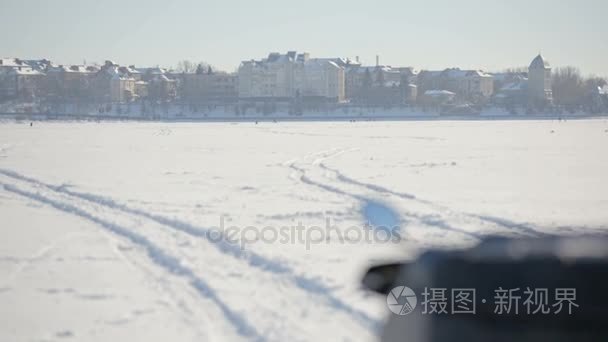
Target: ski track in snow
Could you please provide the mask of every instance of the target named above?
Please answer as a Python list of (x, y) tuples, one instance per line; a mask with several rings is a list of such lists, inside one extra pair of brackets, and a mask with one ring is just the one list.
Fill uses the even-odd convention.
[[(414, 195), (409, 193), (394, 191), (378, 185), (358, 181), (345, 175), (338, 170), (328, 167), (324, 164), (321, 164), (320, 167), (335, 174), (337, 179), (345, 183), (363, 187), (377, 193), (393, 195), (402, 199), (415, 201), (421, 204), (430, 206), (440, 212), (449, 214), (454, 212), (448, 208), (427, 200), (421, 199)], [(549, 234), (543, 233), (525, 223), (517, 223), (504, 219), (478, 215), (462, 213), (462, 215), (499, 225), (514, 231), (518, 231), (523, 234), (527, 234), (533, 236), (544, 236)]]
[[(406, 200), (411, 200), (435, 209), (437, 212), (449, 215), (461, 215), (469, 218), (476, 219), (482, 222), (496, 225), (508, 230), (524, 235), (541, 237), (544, 236), (554, 236), (562, 233), (579, 232), (583, 231), (593, 234), (605, 234), (608, 229), (606, 226), (595, 227), (583, 226), (566, 226), (544, 227), (522, 222), (517, 222), (504, 218), (494, 216), (469, 213), (458, 213), (445, 206), (427, 200), (421, 199), (412, 194), (394, 191), (384, 187), (369, 183), (361, 182), (346, 176), (338, 170), (328, 167), (321, 163), (320, 167), (335, 174), (337, 179), (343, 182), (363, 187), (375, 192), (393, 195)], [(554, 230), (557, 234), (551, 234), (543, 232), (543, 230)]]
[[(401, 208), (397, 211), (403, 215), (401, 222), (415, 221), (420, 224), (460, 234), (469, 239), (478, 240), (490, 235), (526, 236), (533, 237), (552, 236), (577, 232), (585, 232), (591, 234), (606, 234), (608, 227), (569, 226), (541, 227), (526, 223), (520, 223), (494, 216), (456, 212), (445, 206), (427, 200), (421, 199), (411, 193), (395, 191), (375, 184), (358, 181), (347, 176), (338, 170), (326, 166), (324, 162), (328, 160), (350, 152), (359, 151), (357, 148), (333, 148), (286, 161), (283, 165), (291, 169), (300, 175), (299, 180), (305, 184), (337, 195), (351, 198), (361, 203), (368, 203), (380, 195), (394, 197), (405, 202), (410, 202), (423, 207), (432, 214), (409, 211)], [(463, 220), (478, 227), (485, 226), (492, 226), (499, 229), (490, 234), (479, 231), (471, 231), (456, 227), (449, 222), (462, 222)], [(354, 187), (360, 189), (355, 193), (345, 187)], [(327, 177), (326, 172), (334, 173), (335, 177)], [(323, 177), (315, 177), (315, 173), (322, 173)], [(547, 229), (556, 233), (546, 233)]]
[[(318, 165), (323, 169), (331, 172), (336, 175), (336, 179), (344, 183), (362, 187), (376, 193), (392, 195), (405, 200), (410, 200), (431, 207), (439, 213), (446, 215), (459, 214), (446, 207), (427, 200), (421, 199), (414, 195), (409, 193), (396, 191), (374, 184), (362, 182), (346, 176), (338, 170), (328, 167), (324, 164)], [(526, 224), (515, 223), (506, 219), (490, 219), (490, 217), (471, 214), (460, 214), (466, 216), (502, 226), (513, 231), (517, 231), (523, 235), (538, 236), (544, 236), (549, 234), (542, 233)], [(442, 219), (438, 216), (428, 216), (418, 217), (414, 214), (413, 216), (428, 224), (438, 226), (445, 229), (459, 231), (459, 230), (449, 225)], [(482, 236), (471, 235), (478, 238)]]
[[(17, 181), (23, 182), (37, 188), (43, 188), (55, 193), (64, 195), (81, 202), (85, 202), (100, 206), (109, 210), (152, 221), (166, 228), (197, 238), (207, 241), (221, 253), (239, 261), (244, 261), (250, 266), (275, 276), (280, 276), (307, 293), (326, 301), (332, 309), (347, 314), (372, 334), (376, 334), (381, 324), (379, 320), (373, 318), (366, 313), (351, 306), (333, 294), (331, 289), (319, 281), (299, 274), (288, 265), (267, 258), (254, 252), (241, 250), (239, 246), (228, 242), (220, 237), (212, 238), (216, 232), (176, 219), (154, 214), (116, 202), (113, 199), (93, 194), (73, 191), (66, 184), (55, 186), (10, 170), (0, 169), (0, 174)], [(95, 223), (146, 248), (151, 259), (172, 273), (186, 277), (201, 295), (208, 295), (221, 309), (227, 318), (234, 323), (240, 333), (248, 337), (254, 337), (260, 340), (262, 335), (253, 328), (251, 324), (224, 304), (204, 280), (196, 276), (194, 271), (180, 264), (179, 260), (151, 242), (146, 236), (134, 233), (126, 228), (100, 218), (74, 205), (51, 199), (38, 193), (28, 192), (18, 188), (13, 185), (0, 183), (8, 191), (41, 203), (48, 204), (59, 210), (79, 216)]]
[(36, 193), (26, 191), (9, 184), (0, 183), (6, 191), (16, 194), (34, 201), (48, 205), (60, 211), (77, 216), (94, 223), (117, 235), (122, 237), (139, 246), (146, 250), (148, 256), (153, 262), (171, 274), (187, 279), (191, 285), (202, 297), (207, 298), (214, 302), (219, 309), (223, 312), (228, 321), (234, 325), (238, 333), (245, 337), (258, 341), (264, 340), (259, 332), (240, 314), (234, 311), (221, 300), (215, 291), (208, 285), (206, 281), (196, 275), (191, 269), (186, 267), (176, 258), (166, 253), (159, 247), (146, 237), (123, 227), (96, 216), (76, 206)]
[[(300, 180), (301, 182), (310, 186), (315, 187), (324, 191), (351, 198), (362, 203), (373, 201), (371, 198), (372, 194), (364, 195), (353, 193), (339, 188), (337, 184), (326, 184), (320, 181), (312, 179), (308, 170), (302, 167), (298, 166), (294, 163), (289, 164), (288, 167), (300, 174)], [(424, 224), (451, 231), (460, 233), (470, 238), (480, 239), (482, 235), (475, 233), (466, 231), (452, 226), (443, 220), (438, 216), (422, 215), (412, 212), (408, 212), (400, 209), (399, 212), (408, 218), (413, 218)], [(319, 160), (326, 160), (332, 157), (345, 153), (347, 150), (342, 150), (338, 152), (332, 152), (322, 158), (314, 159), (316, 160), (309, 164), (315, 166), (322, 164), (317, 161)], [(368, 192), (372, 189), (367, 188)]]

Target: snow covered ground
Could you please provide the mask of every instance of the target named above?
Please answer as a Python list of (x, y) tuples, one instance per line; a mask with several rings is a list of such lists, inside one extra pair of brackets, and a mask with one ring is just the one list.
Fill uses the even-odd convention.
[(360, 290), (359, 279), (368, 266), (386, 260), (411, 258), (427, 247), (467, 247), (487, 235), (527, 236), (608, 232), (608, 122), (604, 119), (566, 121), (456, 121), (236, 123), (64, 123), (56, 122), (0, 123), (0, 341), (220, 341), (262, 340), (277, 341), (373, 341), (389, 312), (383, 299)]

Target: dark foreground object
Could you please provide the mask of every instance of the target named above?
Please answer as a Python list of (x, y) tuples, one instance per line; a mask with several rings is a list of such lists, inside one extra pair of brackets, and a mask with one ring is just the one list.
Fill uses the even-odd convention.
[[(461, 251), (429, 251), (413, 262), (382, 265), (371, 268), (363, 279), (364, 285), (369, 289), (387, 296), (387, 306), (397, 307), (397, 314), (390, 312), (390, 318), (382, 334), (382, 341), (434, 342), (467, 341), (517, 342), (608, 341), (608, 237), (584, 237), (580, 238), (509, 239), (492, 237), (472, 249)], [(405, 286), (413, 290), (415, 297), (402, 291), (398, 286)], [(406, 309), (398, 312), (403, 303)]]

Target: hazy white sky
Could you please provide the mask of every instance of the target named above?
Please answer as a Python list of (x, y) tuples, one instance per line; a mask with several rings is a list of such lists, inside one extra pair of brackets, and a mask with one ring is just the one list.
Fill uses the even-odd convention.
[(608, 75), (608, 0), (414, 0), (349, 0), (122, 0), (0, 0), (0, 57), (47, 58), (60, 63), (101, 62), (107, 58), (123, 64), (175, 66), (179, 60), (206, 61), (220, 68), (231, 71), (237, 68), (241, 60), (265, 57), (269, 51), (283, 52), (288, 50), (307, 51), (313, 56), (332, 57), (361, 57), (365, 64), (375, 64), (375, 55), (380, 54), (382, 64), (415, 67), (421, 69), (438, 69), (447, 67), (478, 68), (491, 71), (513, 66), (526, 66), (540, 50), (553, 66), (576, 65), (585, 73)]

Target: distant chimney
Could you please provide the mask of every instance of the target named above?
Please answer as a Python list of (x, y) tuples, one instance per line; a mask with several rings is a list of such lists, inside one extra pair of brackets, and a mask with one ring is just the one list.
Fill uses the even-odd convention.
[(360, 59), (359, 56), (356, 56), (356, 59), (355, 59), (357, 63), (360, 63)]
[(380, 56), (378, 55), (376, 55), (376, 65), (377, 67), (380, 66)]

